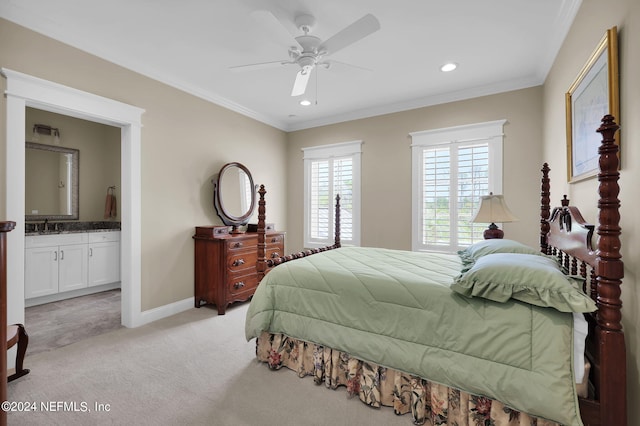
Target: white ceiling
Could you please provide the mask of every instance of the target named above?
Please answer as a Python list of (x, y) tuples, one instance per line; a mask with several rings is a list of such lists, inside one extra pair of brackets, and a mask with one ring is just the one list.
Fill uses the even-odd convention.
[[(581, 0), (219, 0), (118, 0), (100, 1), (78, 0), (0, 0), (1, 17), (125, 67), (236, 111), (283, 130), (294, 130), (534, 86), (542, 84), (580, 5)], [(231, 66), (288, 59), (288, 47), (295, 45), (294, 36), (301, 34), (292, 22), (299, 13), (313, 14), (317, 23), (311, 34), (325, 40), (369, 12), (380, 21), (380, 30), (329, 57), (355, 66), (336, 64), (329, 69), (319, 68), (313, 71), (306, 94), (301, 97), (291, 97), (290, 93), (298, 68), (295, 64), (239, 73), (228, 70)], [(458, 69), (449, 73), (440, 72), (440, 65), (450, 61), (458, 63)], [(278, 9), (288, 20), (287, 28), (273, 18)], [(313, 104), (305, 108), (298, 103), (303, 96), (309, 98)]]

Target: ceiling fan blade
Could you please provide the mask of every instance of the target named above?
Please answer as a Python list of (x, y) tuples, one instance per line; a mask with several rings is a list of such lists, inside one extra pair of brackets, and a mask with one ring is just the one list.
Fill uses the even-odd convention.
[(301, 95), (305, 93), (308, 82), (311, 73), (311, 69), (303, 73), (304, 70), (300, 70), (297, 74), (291, 94), (291, 96), (297, 96)]
[(373, 72), (373, 70), (369, 68), (363, 67), (349, 63), (344, 62), (335, 60), (331, 59), (327, 60), (321, 62), (316, 65), (323, 66), (327, 69), (332, 69), (345, 70), (350, 68), (368, 72)]
[(264, 69), (277, 67), (283, 65), (294, 63), (286, 60), (278, 60), (280, 61), (275, 61), (260, 63), (249, 64), (229, 67), (229, 70), (236, 72), (252, 71)]
[(285, 25), (286, 20), (283, 18), (279, 18), (270, 11), (266, 10), (253, 10), (251, 15), (255, 23), (262, 29), (262, 33), (268, 35), (273, 42), (278, 45), (291, 46), (295, 41), (294, 37), (296, 28), (292, 25)]
[(331, 37), (320, 45), (319, 50), (325, 50), (328, 54), (332, 54), (348, 46), (373, 33), (380, 29), (380, 24), (376, 17), (371, 14), (367, 14), (361, 18)]

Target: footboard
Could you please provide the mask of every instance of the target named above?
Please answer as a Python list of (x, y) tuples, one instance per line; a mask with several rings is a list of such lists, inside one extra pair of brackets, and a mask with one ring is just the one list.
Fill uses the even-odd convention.
[(341, 247), (340, 236), (340, 194), (336, 195), (335, 214), (335, 229), (334, 244), (330, 246), (305, 250), (276, 258), (270, 259), (266, 259), (266, 224), (266, 206), (265, 195), (267, 191), (262, 184), (259, 189), (258, 218), (258, 225), (257, 229), (258, 235), (258, 258), (257, 263), (258, 279), (261, 280), (268, 271), (271, 268), (285, 262)]

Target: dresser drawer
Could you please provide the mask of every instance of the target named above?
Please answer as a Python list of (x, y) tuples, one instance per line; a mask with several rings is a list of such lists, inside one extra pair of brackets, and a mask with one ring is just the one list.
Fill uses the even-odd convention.
[(257, 260), (257, 253), (255, 250), (245, 251), (233, 251), (228, 255), (226, 260), (227, 264), (227, 267), (230, 272), (233, 272), (249, 268), (256, 268)]
[(266, 235), (266, 243), (268, 248), (271, 246), (281, 246), (284, 242), (284, 234), (280, 234), (276, 235)]
[(285, 255), (284, 250), (284, 242), (285, 234), (281, 233), (277, 234), (266, 235), (266, 259), (274, 259)]
[(277, 247), (268, 247), (266, 251), (266, 259), (273, 259), (278, 258), (282, 256), (284, 256), (283, 250), (279, 247), (275, 246)]
[(253, 238), (250, 238), (234, 240), (227, 241), (226, 244), (227, 250), (231, 251), (235, 251), (244, 250), (251, 248), (255, 248), (257, 245), (257, 237)]
[(229, 294), (234, 295), (247, 292), (253, 293), (253, 292), (257, 286), (258, 282), (257, 274), (254, 269), (253, 272), (245, 275), (239, 274), (229, 274), (228, 285)]

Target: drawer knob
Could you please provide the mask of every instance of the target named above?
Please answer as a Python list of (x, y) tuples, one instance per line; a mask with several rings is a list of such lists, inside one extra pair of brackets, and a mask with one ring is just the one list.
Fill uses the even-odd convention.
[(243, 243), (241, 242), (237, 242), (234, 244), (234, 248), (239, 248), (243, 246)]
[(275, 243), (279, 241), (281, 239), (278, 237), (273, 237), (271, 240), (272, 243)]
[(271, 254), (271, 258), (276, 258), (280, 257), (279, 253), (278, 252), (274, 252)]
[(236, 283), (235, 282), (234, 287), (236, 290), (244, 287), (245, 285), (246, 284), (242, 281)]
[(245, 263), (244, 259), (239, 259), (235, 260), (232, 264), (234, 266), (239, 266), (245, 264)]

